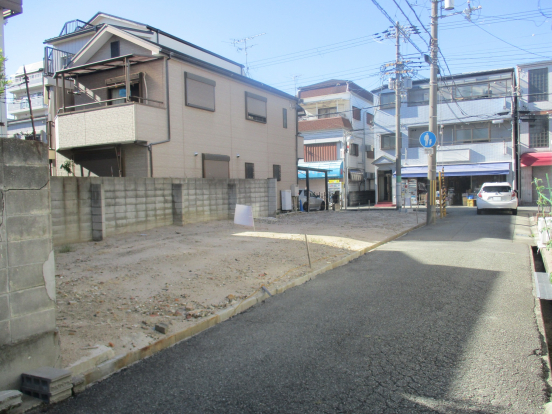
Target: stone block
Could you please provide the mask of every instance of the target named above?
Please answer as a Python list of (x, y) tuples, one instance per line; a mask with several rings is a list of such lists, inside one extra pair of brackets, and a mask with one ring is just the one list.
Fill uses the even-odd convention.
[(0, 295), (0, 321), (4, 321), (10, 319), (9, 294), (5, 293), (7, 294)]
[(12, 340), (13, 343), (30, 337), (31, 336), (47, 332), (50, 332), (54, 330), (56, 326), (55, 319), (55, 309), (53, 308), (41, 312), (29, 314), (18, 318), (12, 318), (10, 325)]
[(40, 166), (48, 171), (48, 146), (45, 144), (37, 141), (15, 140), (9, 139), (11, 140), (3, 140), (2, 145), (3, 161), (5, 165)]
[(5, 201), (6, 211), (9, 216), (35, 214), (48, 214), (50, 206), (49, 192), (46, 188), (40, 191), (32, 190), (10, 191), (5, 194)]
[(39, 239), (19, 241), (12, 242), (8, 242), (8, 260), (10, 267), (20, 266), (37, 263), (43, 264), (46, 261), (51, 250), (51, 242), (49, 238)]
[(44, 285), (43, 268), (43, 264), (40, 263), (30, 265), (14, 267), (10, 267), (8, 270), (9, 286), (9, 291), (12, 292)]
[(6, 391), (0, 391), (0, 413), (7, 413), (12, 412), (15, 408), (20, 406), (22, 403), (22, 393), (18, 391), (14, 390), (8, 390)]
[(46, 188), (50, 178), (48, 169), (43, 166), (14, 166), (6, 165), (4, 168), (4, 189), (17, 189), (19, 190), (32, 189), (38, 190), (39, 189)]
[(0, 321), (0, 346), (5, 345), (11, 343), (11, 341), (10, 320), (6, 320), (4, 321)]
[(8, 271), (5, 267), (4, 269), (0, 269), (0, 294), (7, 293), (8, 291)]
[(45, 286), (40, 286), (33, 288), (27, 289), (10, 293), (10, 305), (11, 317), (14, 318), (43, 311), (54, 308), (55, 303), (48, 295)]
[(27, 216), (13, 216), (7, 218), (6, 222), (9, 229), (8, 238), (8, 242), (44, 238), (49, 237), (50, 233), (50, 215), (29, 215)]

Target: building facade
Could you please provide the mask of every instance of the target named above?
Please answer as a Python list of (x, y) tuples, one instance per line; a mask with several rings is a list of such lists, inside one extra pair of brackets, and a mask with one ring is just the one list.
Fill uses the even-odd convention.
[[(508, 181), (516, 186), (516, 151), (514, 143), (516, 135), (514, 86), (515, 87), (514, 69), (502, 69), (442, 77), (439, 83), (438, 102), (437, 171), (444, 171), (450, 204), (462, 205), (468, 197), (477, 193), (482, 183), (489, 181)], [(407, 203), (424, 203), (427, 189), (427, 155), (419, 140), (420, 135), (429, 129), (429, 80), (416, 80), (401, 102), (401, 129), (402, 143), (401, 154), (402, 198)], [(375, 157), (377, 196), (378, 202), (396, 203), (395, 186), (396, 181), (395, 168), (395, 92), (385, 86), (374, 91), (377, 95), (377, 109), (375, 113)]]
[(244, 76), (243, 66), (150, 26), (98, 12), (89, 22), (67, 22), (59, 37), (48, 39), (45, 55), (46, 73), (50, 75), (49, 83), (56, 92), (50, 104), (50, 115), (55, 121), (54, 133), (56, 149), (61, 158), (57, 168), (63, 165), (74, 174), (106, 176), (214, 178), (277, 178), (279, 189), (288, 189), (296, 182), (299, 141), (296, 127), (297, 101), (295, 97)]
[[(8, 120), (8, 137), (12, 137), (22, 139), (33, 139), (33, 121), (36, 140), (47, 143), (47, 130), (48, 106), (44, 99), (43, 66), (43, 62), (41, 61), (29, 65), (21, 66), (14, 74), (10, 76), (10, 84), (6, 90), (13, 95), (8, 104), (8, 113), (10, 117)], [(24, 69), (26, 70), (28, 79), (28, 95), (24, 73)], [(31, 122), (31, 108), (32, 110), (33, 119)]]
[[(366, 192), (374, 189), (374, 168), (371, 163), (373, 159), (373, 97), (371, 93), (351, 81), (333, 79), (327, 81), (299, 88), (298, 96), (305, 113), (299, 120), (298, 129), (304, 140), (303, 158), (298, 166), (329, 170), (329, 195), (338, 190), (342, 196), (348, 188), (350, 206), (361, 202), (365, 205), (370, 197)], [(325, 193), (325, 182), (323, 172), (309, 172), (309, 189), (320, 194)], [(299, 186), (306, 189), (306, 172), (299, 171)]]
[(534, 183), (535, 179), (543, 181), (539, 182), (548, 187), (547, 175), (551, 185), (552, 183), (552, 151), (551, 126), (552, 102), (550, 96), (552, 61), (546, 61), (522, 65), (518, 65), (516, 70), (518, 86), (519, 139), (518, 150), (520, 168), (518, 173), (520, 186), (519, 191), (522, 204), (536, 204), (538, 196)]

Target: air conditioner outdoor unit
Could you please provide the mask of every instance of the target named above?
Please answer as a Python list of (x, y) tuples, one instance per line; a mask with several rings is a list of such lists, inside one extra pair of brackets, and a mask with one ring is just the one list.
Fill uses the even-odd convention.
[(375, 173), (371, 172), (365, 172), (365, 178), (368, 179), (374, 179), (375, 177)]
[(367, 153), (368, 151), (372, 151), (372, 145), (366, 145), (366, 149)]

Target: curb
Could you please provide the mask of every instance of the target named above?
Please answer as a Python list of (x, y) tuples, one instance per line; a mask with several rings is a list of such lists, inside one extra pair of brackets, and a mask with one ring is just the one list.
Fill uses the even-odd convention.
[[(270, 297), (266, 291), (261, 290), (233, 307), (221, 311), (207, 319), (203, 320), (195, 325), (170, 335), (142, 348), (123, 354), (118, 355), (80, 374), (84, 377), (84, 385), (88, 386), (110, 376), (116, 372), (171, 346), (206, 330), (248, 309)], [(279, 286), (273, 287), (272, 295), (280, 294), (291, 288), (305, 283), (328, 271), (342, 266), (375, 249), (425, 225), (424, 222), (411, 228), (389, 237), (381, 241), (349, 255), (342, 259)]]

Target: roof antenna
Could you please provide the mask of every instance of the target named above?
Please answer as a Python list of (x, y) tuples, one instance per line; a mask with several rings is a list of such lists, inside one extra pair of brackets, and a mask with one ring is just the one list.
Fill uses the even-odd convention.
[[(248, 49), (249, 49), (256, 45), (247, 45), (247, 41), (266, 34), (267, 33), (262, 33), (256, 35), (245, 38), (239, 39), (232, 39), (231, 42), (238, 52), (244, 51), (245, 53), (245, 62), (246, 60), (245, 69), (245, 76), (249, 77), (248, 54)], [(242, 44), (243, 42), (243, 46), (238, 46)]]

